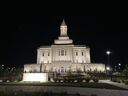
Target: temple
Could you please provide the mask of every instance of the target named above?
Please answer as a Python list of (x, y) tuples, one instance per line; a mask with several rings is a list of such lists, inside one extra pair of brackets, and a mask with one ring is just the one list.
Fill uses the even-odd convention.
[(91, 63), (90, 52), (90, 48), (85, 45), (75, 45), (73, 44), (73, 40), (69, 38), (68, 34), (68, 30), (67, 26), (65, 22), (65, 20), (63, 20), (60, 26), (60, 37), (59, 35), (58, 39), (54, 40), (54, 44), (49, 46), (40, 46), (37, 50), (37, 63), (35, 64), (25, 64), (24, 67), (24, 72), (27, 73), (41, 73), (39, 72), (49, 73), (54, 72), (62, 74), (66, 74), (68, 72), (79, 72), (77, 71), (84, 72), (105, 72), (105, 64), (99, 63)]

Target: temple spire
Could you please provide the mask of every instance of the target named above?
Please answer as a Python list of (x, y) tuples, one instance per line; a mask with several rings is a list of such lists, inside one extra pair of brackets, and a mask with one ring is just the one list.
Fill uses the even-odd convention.
[(60, 36), (67, 36), (67, 26), (64, 19), (63, 20), (60, 27)]
[(61, 26), (66, 26), (66, 25), (64, 18), (61, 24)]
[(54, 41), (55, 44), (72, 44), (73, 42), (73, 40), (69, 39), (67, 32), (67, 26), (64, 19), (63, 19), (61, 24), (60, 27), (60, 35), (57, 40)]

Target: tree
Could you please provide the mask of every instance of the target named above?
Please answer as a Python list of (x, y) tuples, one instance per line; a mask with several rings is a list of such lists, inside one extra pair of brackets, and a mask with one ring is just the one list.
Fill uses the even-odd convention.
[(124, 71), (123, 69), (123, 74), (126, 76), (128, 76), (128, 63), (125, 67)]

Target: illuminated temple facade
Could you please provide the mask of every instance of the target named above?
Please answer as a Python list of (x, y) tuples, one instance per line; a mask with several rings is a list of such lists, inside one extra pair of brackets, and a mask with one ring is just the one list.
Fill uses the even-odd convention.
[(59, 35), (58, 39), (54, 40), (54, 44), (49, 46), (42, 46), (37, 49), (37, 63), (35, 64), (25, 64), (24, 67), (24, 72), (27, 73), (33, 73), (48, 72), (46, 73), (50, 72), (65, 73), (70, 71), (71, 72), (78, 72), (76, 71), (87, 72), (89, 71), (94, 72), (92, 71), (101, 72), (105, 72), (105, 64), (99, 63), (91, 63), (90, 52), (90, 48), (84, 45), (75, 45), (73, 44), (73, 40), (68, 37), (67, 30), (68, 29), (66, 24), (64, 20), (63, 20), (60, 26), (60, 37)]

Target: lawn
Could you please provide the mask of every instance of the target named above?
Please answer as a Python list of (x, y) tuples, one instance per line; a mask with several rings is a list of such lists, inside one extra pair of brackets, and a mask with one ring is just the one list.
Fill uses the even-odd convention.
[(90, 88), (94, 88), (109, 89), (114, 89), (121, 90), (125, 90), (127, 89), (120, 88), (113, 85), (108, 84), (104, 83), (87, 83), (83, 82), (79, 83), (71, 83), (73, 82), (67, 83), (61, 83), (57, 82), (57, 83), (52, 82), (42, 83), (36, 83), (38, 82), (34, 83), (20, 82), (9, 82), (7, 83), (0, 83), (0, 86), (20, 86), (18, 85), (23, 86), (59, 86), (74, 87), (79, 87)]

